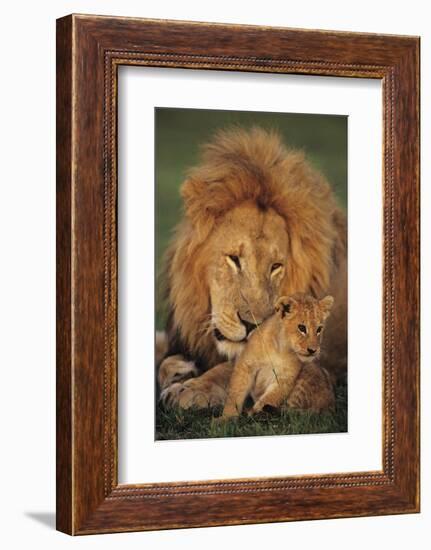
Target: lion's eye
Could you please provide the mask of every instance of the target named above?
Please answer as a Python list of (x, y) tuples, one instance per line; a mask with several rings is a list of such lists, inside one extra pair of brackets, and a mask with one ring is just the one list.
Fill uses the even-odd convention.
[(238, 256), (234, 255), (228, 255), (229, 259), (235, 264), (238, 269), (241, 269), (241, 266), (240, 261)]
[(322, 330), (323, 327), (321, 326), (319, 326), (316, 331), (317, 334), (320, 334)]
[(282, 264), (280, 263), (274, 263), (271, 268), (271, 273), (275, 273), (273, 272), (280, 270), (282, 268)]
[(307, 331), (305, 325), (299, 324), (298, 327), (299, 331), (304, 334), (306, 334)]

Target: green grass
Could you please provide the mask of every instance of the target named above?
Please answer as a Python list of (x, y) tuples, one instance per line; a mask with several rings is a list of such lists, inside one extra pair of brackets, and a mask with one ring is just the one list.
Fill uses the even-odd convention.
[(222, 409), (208, 409), (200, 410), (196, 409), (182, 410), (178, 408), (170, 409), (159, 407), (156, 412), (156, 440), (201, 439), (206, 438), (259, 436), (328, 433), (339, 433), (347, 431), (347, 387), (344, 382), (336, 387), (336, 412), (327, 412), (319, 414), (307, 411), (303, 412), (286, 409), (280, 411), (266, 412), (250, 417), (244, 414), (236, 420), (221, 424), (214, 422), (214, 418), (220, 416)]

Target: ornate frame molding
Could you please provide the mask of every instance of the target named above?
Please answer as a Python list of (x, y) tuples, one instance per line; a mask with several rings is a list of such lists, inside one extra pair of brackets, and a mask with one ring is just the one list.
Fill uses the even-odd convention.
[[(419, 115), (418, 111), (419, 67), (419, 43), (418, 38), (254, 27), (85, 16), (71, 16), (58, 20), (57, 97), (58, 284), (57, 481), (57, 529), (73, 534), (133, 530), (413, 512), (419, 510), (419, 339), (419, 266)], [(324, 75), (382, 79), (383, 85), (384, 121), (384, 199), (383, 410), (383, 471), (200, 482), (118, 485), (117, 469), (117, 244), (116, 221), (117, 176), (117, 71), (119, 65), (129, 65)], [(223, 508), (229, 498), (229, 513)]]

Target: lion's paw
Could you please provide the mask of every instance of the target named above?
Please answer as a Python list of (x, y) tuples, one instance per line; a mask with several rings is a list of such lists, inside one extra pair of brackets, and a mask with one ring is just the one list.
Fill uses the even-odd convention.
[(160, 398), (164, 405), (171, 407), (177, 406), (183, 409), (188, 409), (192, 407), (201, 408), (205, 408), (209, 407), (209, 400), (205, 393), (194, 388), (193, 385), (194, 380), (186, 380), (188, 381), (175, 383), (164, 389), (161, 393)]
[(202, 409), (216, 406), (221, 404), (220, 397), (218, 394), (214, 393), (205, 385), (201, 384), (199, 379), (189, 379), (184, 382), (180, 382), (172, 384), (161, 392), (160, 399), (165, 406), (173, 407), (177, 406), (183, 409), (196, 408)]
[(198, 371), (194, 362), (184, 360), (183, 356), (179, 355), (176, 355), (165, 358), (160, 365), (158, 375), (159, 386), (164, 390), (167, 389), (176, 383), (180, 383), (192, 377), (196, 377), (198, 375)]

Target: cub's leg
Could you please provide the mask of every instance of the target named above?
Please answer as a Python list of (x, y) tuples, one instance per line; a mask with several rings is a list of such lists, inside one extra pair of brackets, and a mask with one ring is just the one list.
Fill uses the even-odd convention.
[(192, 378), (182, 382), (173, 383), (165, 388), (161, 393), (160, 397), (164, 404), (170, 406), (177, 406), (181, 408), (186, 409), (193, 407), (200, 408), (205, 408), (223, 405), (226, 399), (227, 390), (233, 367), (232, 363), (226, 362), (215, 366), (196, 378)]
[(261, 412), (266, 405), (278, 408), (281, 404), (285, 395), (284, 391), (279, 383), (273, 383), (267, 388), (263, 394), (254, 404), (251, 410), (250, 409), (250, 414), (255, 414)]
[(335, 394), (333, 384), (329, 373), (323, 368), (316, 364), (312, 364), (304, 366), (297, 380), (295, 385), (286, 402), (289, 407), (304, 410), (310, 410), (314, 412), (320, 412), (327, 409), (332, 410), (335, 408)]
[(244, 362), (239, 361), (234, 367), (229, 385), (228, 393), (223, 412), (222, 419), (225, 419), (239, 416), (241, 414), (245, 400), (251, 388), (253, 379), (248, 365)]

